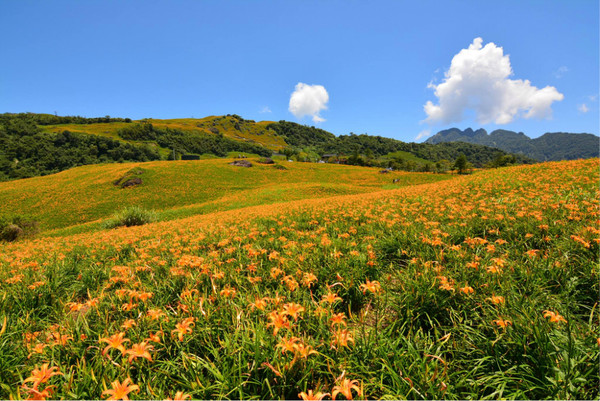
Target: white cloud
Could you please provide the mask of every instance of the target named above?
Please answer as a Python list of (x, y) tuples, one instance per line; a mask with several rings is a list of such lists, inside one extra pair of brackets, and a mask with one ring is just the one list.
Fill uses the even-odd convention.
[(508, 55), (503, 55), (503, 49), (490, 42), (482, 48), (482, 38), (477, 37), (467, 49), (463, 49), (453, 57), (450, 68), (445, 74), (444, 82), (437, 85), (430, 83), (428, 87), (434, 89), (435, 95), (439, 100), (439, 104), (434, 104), (429, 100), (423, 107), (428, 117), (424, 121), (431, 123), (441, 123), (460, 122), (466, 110), (474, 110), (478, 121), (482, 124), (492, 123), (505, 124), (512, 122), (516, 118), (543, 118), (551, 116), (551, 102), (563, 100), (564, 96), (553, 87), (549, 86), (539, 89), (526, 80), (513, 80), (509, 78), (513, 73)]
[(318, 123), (326, 120), (319, 116), (320, 110), (326, 110), (329, 99), (329, 95), (324, 87), (320, 85), (310, 85), (302, 83), (298, 83), (290, 98), (289, 105), (289, 111), (298, 118), (301, 118), (305, 116), (311, 116), (314, 122)]
[(589, 109), (585, 103), (584, 104), (578, 105), (578, 110), (582, 113), (586, 113), (590, 110)]
[(568, 67), (564, 66), (562, 66), (558, 68), (558, 70), (554, 72), (554, 76), (557, 78), (561, 78), (569, 71)]
[(419, 140), (423, 138), (429, 137), (431, 134), (431, 130), (429, 129), (425, 129), (418, 133), (415, 139), (415, 140)]
[(597, 100), (598, 96), (599, 95), (592, 95), (588, 96), (588, 99), (593, 102), (595, 102)]
[(268, 106), (264, 106), (260, 111), (259, 113), (270, 113), (272, 112), (270, 108)]

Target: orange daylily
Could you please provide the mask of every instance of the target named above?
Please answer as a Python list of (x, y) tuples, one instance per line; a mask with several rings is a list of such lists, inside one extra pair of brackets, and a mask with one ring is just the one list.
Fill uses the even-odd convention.
[(298, 319), (299, 314), (305, 311), (304, 307), (298, 304), (292, 303), (288, 303), (283, 305), (283, 312), (296, 320)]
[(25, 379), (23, 383), (33, 382), (33, 388), (37, 389), (40, 384), (45, 383), (52, 377), (56, 375), (64, 375), (59, 370), (59, 368), (54, 366), (50, 368), (48, 363), (44, 363), (41, 367), (34, 369), (29, 377)]
[(167, 401), (178, 401), (191, 400), (192, 398), (193, 397), (189, 394), (187, 394), (182, 391), (178, 391), (173, 398), (174, 399), (168, 398), (167, 397)]
[(332, 394), (332, 399), (335, 400), (337, 395), (341, 393), (341, 394), (345, 396), (347, 400), (353, 400), (352, 390), (355, 390), (359, 396), (362, 396), (362, 390), (359, 386), (358, 380), (343, 379), (339, 385), (333, 387)]
[(509, 325), (512, 325), (512, 321), (500, 318), (496, 320), (493, 320), (493, 324), (494, 323), (505, 330)]
[(344, 313), (336, 313), (338, 314), (334, 314), (331, 318), (331, 324), (332, 326), (337, 324), (340, 325), (346, 326), (346, 322), (345, 321), (346, 317)]
[(350, 342), (354, 343), (354, 339), (351, 333), (346, 329), (342, 330), (337, 330), (337, 331), (333, 333), (332, 348), (343, 347), (349, 347), (348, 343)]
[(502, 296), (497, 296), (493, 295), (493, 296), (486, 298), (486, 299), (491, 301), (492, 303), (497, 305), (500, 304), (504, 304), (505, 302), (505, 298)]
[(364, 294), (368, 291), (369, 291), (376, 294), (377, 293), (381, 291), (381, 286), (379, 282), (377, 281), (369, 281), (367, 278), (366, 283), (360, 285), (360, 288)]
[(550, 311), (551, 310), (546, 310), (542, 313), (545, 318), (549, 318), (549, 322), (554, 323), (567, 322), (565, 318), (556, 312)]
[(186, 334), (191, 334), (193, 330), (192, 328), (195, 324), (194, 322), (195, 318), (191, 317), (185, 319), (181, 322), (176, 324), (176, 329), (172, 330), (173, 334), (177, 333), (177, 338), (178, 336), (179, 341), (183, 341), (183, 335)]
[(116, 380), (111, 383), (112, 389), (108, 389), (102, 392), (102, 395), (111, 395), (107, 400), (129, 400), (128, 394), (133, 391), (139, 392), (139, 386), (132, 383), (130, 378), (128, 376), (122, 383)]
[(330, 304), (332, 304), (338, 301), (341, 301), (342, 299), (341, 297), (337, 296), (337, 294), (333, 292), (329, 291), (326, 295), (325, 294), (322, 298), (321, 302), (326, 302)]
[(273, 326), (274, 330), (273, 333), (274, 337), (280, 329), (285, 328), (289, 329), (290, 325), (289, 321), (287, 319), (287, 314), (284, 312), (272, 311), (269, 315), (269, 319), (271, 320), (266, 327)]
[(130, 355), (127, 362), (131, 362), (134, 358), (144, 358), (152, 362), (152, 359), (149, 351), (153, 350), (153, 346), (148, 344), (145, 340), (143, 342), (132, 345), (131, 349), (129, 349), (124, 352), (125, 355)]
[(125, 351), (123, 344), (131, 340), (124, 338), (125, 334), (123, 331), (119, 333), (114, 335), (110, 337), (105, 337), (98, 340), (101, 342), (106, 342), (108, 345), (104, 349), (102, 353), (104, 356), (112, 348), (117, 349), (124, 353)]

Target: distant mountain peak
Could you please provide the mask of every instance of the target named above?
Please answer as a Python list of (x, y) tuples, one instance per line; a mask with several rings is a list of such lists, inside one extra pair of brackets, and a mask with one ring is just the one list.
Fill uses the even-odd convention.
[(446, 142), (464, 142), (489, 146), (497, 148), (507, 152), (521, 154), (540, 161), (561, 160), (569, 160), (596, 157), (600, 157), (600, 138), (594, 135), (584, 133), (580, 134), (559, 132), (547, 133), (538, 138), (532, 139), (523, 133), (500, 129), (492, 131), (489, 135), (485, 129), (479, 129), (475, 131), (470, 127), (463, 130), (456, 128), (445, 129), (425, 141), (426, 143), (435, 144)]

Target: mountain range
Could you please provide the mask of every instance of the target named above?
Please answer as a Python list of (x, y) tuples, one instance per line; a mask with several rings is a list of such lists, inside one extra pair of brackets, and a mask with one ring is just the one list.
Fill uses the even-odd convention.
[(587, 133), (571, 133), (559, 132), (547, 133), (537, 138), (530, 138), (522, 132), (518, 132), (498, 129), (488, 134), (484, 128), (475, 130), (468, 128), (463, 131), (457, 128), (451, 128), (439, 132), (425, 141), (425, 143), (436, 144), (450, 142), (463, 142), (482, 145), (497, 148), (510, 153), (520, 154), (539, 161), (552, 161), (582, 159), (600, 156), (600, 137)]

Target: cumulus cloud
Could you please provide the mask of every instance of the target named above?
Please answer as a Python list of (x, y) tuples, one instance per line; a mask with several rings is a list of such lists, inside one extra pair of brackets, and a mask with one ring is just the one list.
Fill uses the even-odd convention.
[(310, 85), (300, 82), (295, 86), (295, 90), (290, 97), (289, 106), (289, 111), (298, 118), (306, 116), (312, 117), (313, 121), (317, 123), (325, 121), (319, 114), (321, 110), (326, 110), (329, 99), (329, 95), (324, 87), (320, 85)]
[(582, 104), (578, 106), (578, 110), (582, 113), (586, 113), (590, 110), (589, 109), (585, 103), (583, 104)]
[(564, 96), (553, 87), (547, 86), (541, 89), (531, 85), (530, 80), (513, 80), (509, 78), (513, 73), (508, 55), (503, 55), (503, 49), (491, 42), (482, 47), (482, 38), (477, 37), (467, 49), (463, 49), (453, 57), (450, 68), (445, 74), (445, 80), (437, 85), (431, 83), (427, 86), (434, 90), (435, 95), (439, 100), (439, 104), (434, 104), (429, 100), (423, 107), (428, 117), (424, 121), (431, 123), (443, 123), (460, 122), (467, 110), (473, 110), (479, 123), (484, 124), (490, 123), (505, 124), (512, 122), (516, 118), (545, 118), (551, 116), (551, 102), (563, 100)]

